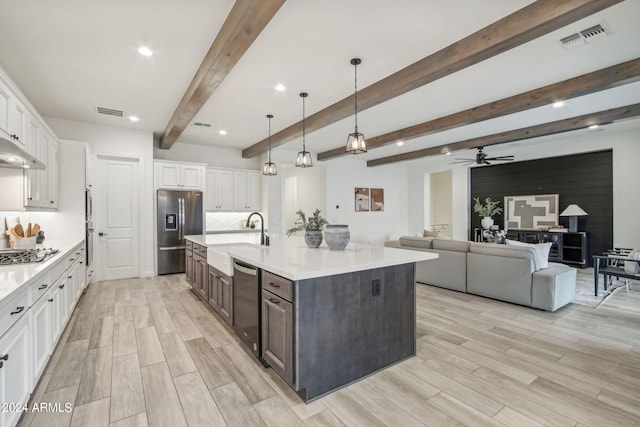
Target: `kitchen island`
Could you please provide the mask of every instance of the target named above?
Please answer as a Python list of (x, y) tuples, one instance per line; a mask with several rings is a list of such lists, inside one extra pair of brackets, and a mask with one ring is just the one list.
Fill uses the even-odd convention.
[[(415, 262), (437, 258), (437, 254), (350, 243), (344, 251), (331, 251), (325, 246), (309, 250), (301, 238), (272, 239), (272, 245), (268, 247), (247, 243), (222, 247), (209, 247), (209, 251), (224, 252), (237, 264), (252, 266), (259, 270), (257, 310), (260, 314), (261, 349), (257, 353), (307, 402), (414, 355), (416, 350)], [(234, 307), (236, 320), (242, 315)]]

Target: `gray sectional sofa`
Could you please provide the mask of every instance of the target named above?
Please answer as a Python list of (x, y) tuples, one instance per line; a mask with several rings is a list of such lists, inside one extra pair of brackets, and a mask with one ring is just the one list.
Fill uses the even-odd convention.
[(417, 250), (438, 253), (439, 259), (419, 262), (416, 267), (416, 281), (458, 291), (465, 292), (550, 311), (554, 311), (569, 303), (575, 297), (576, 270), (563, 264), (551, 263), (544, 267), (537, 265), (547, 263), (537, 261), (535, 251), (532, 247), (515, 246), (450, 240), (446, 239), (403, 236), (396, 240), (386, 242), (385, 246), (411, 250)]

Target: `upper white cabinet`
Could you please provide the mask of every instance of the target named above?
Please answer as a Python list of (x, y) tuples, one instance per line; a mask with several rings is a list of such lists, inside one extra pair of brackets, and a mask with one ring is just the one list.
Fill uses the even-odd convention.
[(45, 165), (46, 169), (9, 169), (2, 171), (0, 180), (3, 190), (3, 195), (0, 205), (0, 210), (17, 210), (49, 208), (58, 208), (58, 140), (28, 101), (6, 75), (0, 69), (0, 137), (11, 142), (27, 153), (36, 158)]
[(164, 161), (155, 161), (156, 188), (184, 190), (198, 190), (203, 191), (205, 188), (205, 164), (184, 163)]
[(237, 211), (247, 210), (248, 211), (254, 211), (259, 208), (260, 200), (260, 174), (255, 171), (234, 171), (235, 187), (235, 201), (234, 206)]
[(206, 182), (205, 205), (207, 211), (231, 211), (234, 207), (234, 172), (229, 170), (219, 169), (206, 169)]
[(208, 168), (206, 174), (206, 201), (205, 205), (207, 211), (250, 211), (259, 210), (260, 202), (260, 176), (259, 171), (222, 169), (214, 168)]
[(46, 130), (40, 123), (37, 117), (33, 115), (29, 115), (27, 122), (27, 135), (28, 151), (33, 155), (45, 163), (47, 167), (43, 170), (36, 170), (28, 169), (24, 170), (25, 179), (24, 202), (24, 207), (47, 208), (57, 208), (58, 204), (58, 143), (55, 137)]

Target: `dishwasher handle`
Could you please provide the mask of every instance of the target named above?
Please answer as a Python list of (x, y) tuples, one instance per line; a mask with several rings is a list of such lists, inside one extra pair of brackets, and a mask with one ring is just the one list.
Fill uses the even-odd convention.
[(258, 268), (245, 264), (238, 263), (237, 261), (234, 261), (234, 269), (237, 270), (242, 273), (253, 276), (257, 276), (258, 272)]

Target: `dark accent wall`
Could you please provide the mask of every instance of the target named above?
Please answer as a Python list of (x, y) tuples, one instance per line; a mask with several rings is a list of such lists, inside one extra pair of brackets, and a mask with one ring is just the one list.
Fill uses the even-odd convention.
[[(501, 201), (500, 205), (504, 210), (504, 197), (518, 195), (559, 194), (559, 214), (570, 204), (578, 204), (589, 215), (578, 219), (578, 230), (589, 232), (590, 255), (597, 254), (613, 247), (613, 175), (612, 150), (595, 152), (472, 168), (471, 173), (471, 241), (474, 228), (479, 228), (481, 218), (473, 210), (473, 198), (478, 197), (483, 200), (487, 197)], [(495, 224), (504, 225), (504, 214), (494, 217)], [(568, 228), (568, 217), (559, 217), (559, 222)]]

